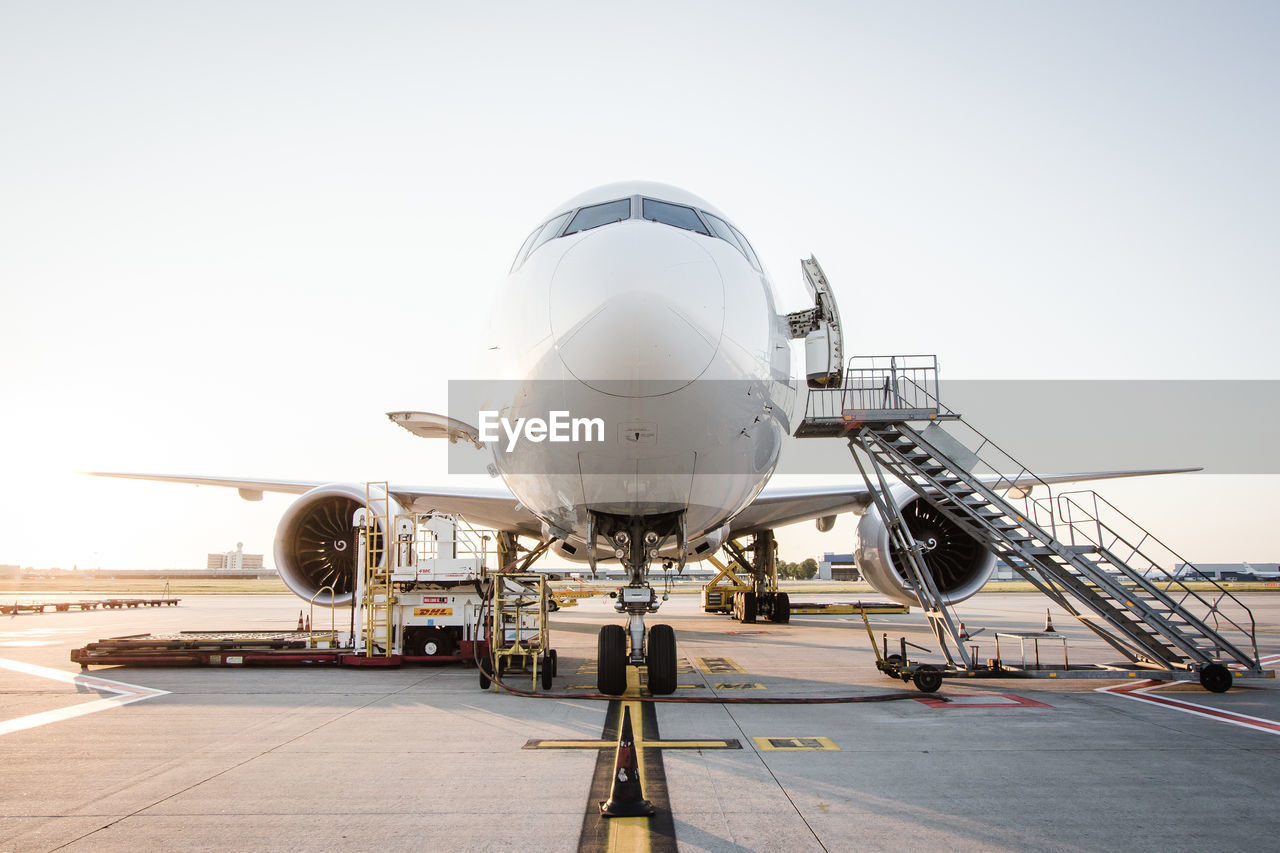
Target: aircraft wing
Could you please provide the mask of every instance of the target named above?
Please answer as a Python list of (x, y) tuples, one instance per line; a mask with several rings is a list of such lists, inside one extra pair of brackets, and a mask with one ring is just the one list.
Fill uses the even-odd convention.
[[(389, 492), (407, 509), (421, 514), (433, 510), (460, 514), (473, 524), (490, 529), (518, 532), (537, 537), (541, 532), (541, 522), (505, 488), (440, 488), (389, 484)], [(264, 492), (301, 495), (329, 481), (278, 480), (254, 478), (229, 478), (201, 476), (95, 472), (88, 472), (95, 476), (234, 488), (247, 500), (259, 500)]]
[[(788, 486), (766, 487), (753, 503), (735, 517), (731, 523), (731, 535), (737, 536), (807, 520), (815, 519), (850, 511), (863, 512), (871, 503), (871, 496), (864, 484), (835, 486)], [(1185, 468), (1124, 470), (1060, 474), (1036, 477), (1025, 477), (1012, 484), (1031, 486), (1041, 483), (1051, 485), (1086, 481), (1195, 472), (1202, 468)], [(992, 483), (998, 477), (991, 476), (981, 478)]]
[[(828, 486), (769, 486), (731, 522), (731, 534), (736, 536), (850, 511), (863, 512), (872, 500), (864, 484)], [(536, 537), (541, 534), (541, 522), (505, 488), (443, 488), (390, 484), (389, 491), (407, 509), (421, 514), (433, 510), (460, 514), (473, 524), (491, 529), (516, 532)], [(282, 480), (175, 475), (91, 472), (95, 476), (236, 488), (244, 499), (257, 500), (266, 492), (300, 495), (325, 483), (321, 481)], [(1016, 485), (1052, 484), (1197, 471), (1201, 468), (1173, 468), (1073, 473), (1023, 478)]]

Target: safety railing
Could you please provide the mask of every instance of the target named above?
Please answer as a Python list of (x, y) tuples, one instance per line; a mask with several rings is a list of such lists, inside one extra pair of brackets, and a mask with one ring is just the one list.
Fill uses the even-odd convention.
[(857, 356), (850, 358), (841, 387), (829, 389), (810, 389), (806, 403), (806, 420), (866, 420), (869, 415), (896, 412), (920, 417), (939, 412), (937, 369), (936, 355), (898, 355), (894, 356)]
[[(1131, 518), (1092, 490), (1080, 490), (1057, 495), (1057, 507), (1062, 533), (1072, 544), (1096, 546), (1107, 563), (1128, 577), (1131, 586), (1145, 589), (1154, 584), (1167, 593), (1177, 606), (1221, 634), (1233, 632), (1247, 638), (1253, 659), (1257, 662), (1256, 625), (1252, 612), (1246, 605)], [(1208, 597), (1189, 586), (1187, 582), (1208, 585)], [(1174, 570), (1181, 563), (1182, 570)]]
[(917, 434), (922, 442), (933, 447), (951, 462), (960, 464), (988, 490), (1024, 519), (1036, 525), (1045, 532), (1056, 537), (1057, 518), (1053, 508), (1053, 490), (1047, 482), (981, 432), (962, 419), (958, 418), (942, 423), (933, 423)]
[(332, 606), (327, 607), (331, 618), (331, 627), (329, 631), (316, 630), (314, 619), (316, 599), (327, 591), (329, 595), (329, 601), (332, 602), (337, 595), (333, 585), (324, 585), (310, 597), (309, 604), (310, 610), (307, 621), (308, 643), (308, 648), (318, 648), (320, 642), (327, 641), (330, 648), (337, 648), (336, 608)]

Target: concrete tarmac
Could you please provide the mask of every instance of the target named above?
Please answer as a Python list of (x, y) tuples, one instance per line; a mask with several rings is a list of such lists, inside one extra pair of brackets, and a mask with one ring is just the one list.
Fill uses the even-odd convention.
[[(412, 667), (381, 671), (327, 668), (161, 669), (103, 666), (82, 674), (68, 651), (103, 637), (182, 630), (281, 630), (296, 626), (300, 602), (288, 596), (185, 596), (177, 608), (26, 614), (0, 620), (0, 850), (504, 850), (675, 849), (691, 851), (932, 850), (966, 851), (1275, 850), (1280, 831), (1280, 686), (1273, 680), (1239, 680), (1227, 694), (1209, 694), (1193, 682), (1125, 695), (1098, 691), (1121, 680), (946, 680), (934, 700), (880, 674), (859, 617), (798, 616), (788, 625), (747, 625), (699, 612), (697, 595), (675, 595), (651, 621), (674, 626), (682, 665), (677, 696), (832, 697), (912, 692), (911, 698), (875, 703), (794, 705), (683, 704), (529, 698), (480, 690), (474, 668)], [(601, 625), (622, 619), (599, 597), (552, 615), (552, 641), (561, 659), (554, 693), (593, 693), (596, 634)], [(654, 818), (600, 819), (598, 801), (609, 794), (618, 716), (631, 708), (646, 795), (659, 810)], [(1035, 594), (981, 594), (958, 608), (985, 659), (995, 630), (1039, 630), (1047, 602)], [(1280, 594), (1247, 594), (1263, 656), (1280, 655)], [(1054, 607), (1054, 626), (1068, 637), (1071, 662), (1115, 660), (1115, 653)], [(916, 614), (872, 617), (874, 630), (932, 647), (922, 616)], [(1040, 647), (1045, 662), (1056, 662), (1060, 643)], [(516, 673), (509, 681), (528, 690), (531, 679)]]

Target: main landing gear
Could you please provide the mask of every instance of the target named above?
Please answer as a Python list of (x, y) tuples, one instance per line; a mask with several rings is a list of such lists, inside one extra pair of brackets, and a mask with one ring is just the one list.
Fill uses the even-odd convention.
[(683, 515), (678, 513), (658, 517), (622, 518), (604, 515), (593, 516), (593, 528), (589, 537), (588, 550), (594, 551), (596, 533), (605, 537), (614, 547), (614, 554), (628, 571), (629, 583), (612, 594), (617, 612), (628, 614), (628, 625), (607, 625), (600, 630), (598, 640), (597, 689), (606, 695), (621, 695), (627, 689), (627, 666), (647, 667), (649, 692), (654, 695), (668, 695), (676, 691), (677, 648), (674, 632), (670, 625), (660, 624), (650, 627), (646, 635), (644, 615), (657, 612), (661, 604), (654, 590), (644, 579), (650, 560), (657, 558), (660, 549), (669, 536), (674, 536), (683, 555), (684, 542)]

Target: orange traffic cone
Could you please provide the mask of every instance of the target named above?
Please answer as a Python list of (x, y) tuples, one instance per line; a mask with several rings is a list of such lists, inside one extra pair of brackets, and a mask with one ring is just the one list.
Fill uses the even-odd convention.
[(614, 776), (609, 800), (600, 802), (601, 814), (606, 817), (631, 817), (652, 815), (656, 809), (643, 796), (629, 710), (624, 706), (622, 724), (616, 754)]
[(300, 631), (304, 630), (303, 613), (301, 609), (299, 615), (298, 622), (296, 630)]
[(311, 629), (311, 620), (309, 614), (306, 619), (304, 630), (310, 633)]
[(1055, 632), (1052, 622), (1051, 616), (1049, 611), (1050, 610), (1046, 609), (1046, 622), (1042, 632), (1048, 633), (1051, 632)]
[(964, 640), (971, 639), (965, 625), (962, 621), (959, 626), (958, 639), (963, 641)]

